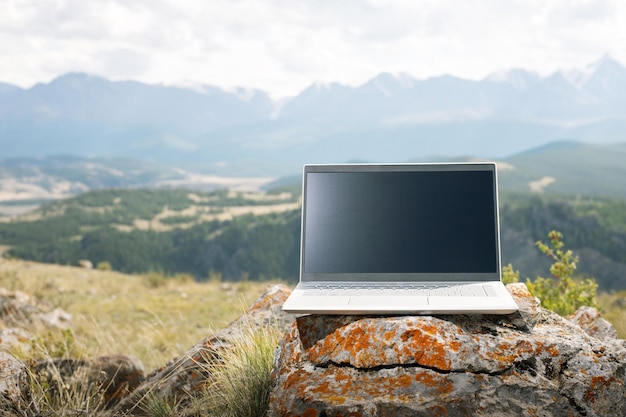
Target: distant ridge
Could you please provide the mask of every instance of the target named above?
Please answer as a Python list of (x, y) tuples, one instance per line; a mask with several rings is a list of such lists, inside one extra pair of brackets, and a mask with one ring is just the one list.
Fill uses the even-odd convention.
[(573, 149), (585, 147), (585, 144), (572, 140), (560, 140), (562, 141), (557, 141), (541, 146), (524, 151), (517, 154), (513, 157), (519, 157), (529, 155), (542, 154), (540, 153), (546, 152), (562, 150), (567, 149)]
[(498, 72), (476, 82), (448, 75), (419, 80), (405, 74), (383, 73), (356, 88), (339, 84), (313, 84), (295, 97), (280, 103), (274, 102), (265, 92), (247, 89), (227, 91), (208, 85), (186, 88), (144, 84), (132, 81), (114, 82), (90, 74), (71, 73), (27, 89), (0, 83), (0, 142), (3, 157), (43, 157), (62, 153), (75, 155), (138, 158), (219, 174), (238, 175), (283, 175), (292, 172), (305, 162), (339, 162), (352, 159), (366, 159), (387, 162), (405, 159), (407, 155), (415, 156), (472, 154), (500, 158), (555, 141), (570, 140), (591, 143), (613, 143), (623, 141), (626, 128), (626, 67), (606, 55), (582, 70), (559, 71), (545, 77), (520, 69)]
[[(301, 166), (295, 168), (285, 176), (276, 177), (223, 177), (207, 174), (201, 174), (188, 169), (148, 161), (125, 158), (88, 158), (66, 155), (41, 158), (12, 158), (0, 159), (0, 217), (32, 209), (44, 201), (70, 197), (85, 191), (106, 188), (186, 188), (206, 191), (222, 188), (251, 189), (264, 189), (268, 187), (285, 186), (296, 189), (301, 186)], [(615, 144), (588, 144), (571, 141), (555, 142), (502, 158), (492, 158), (469, 154), (456, 156), (436, 155), (413, 158), (398, 159), (397, 162), (426, 162), (496, 160), (500, 166), (499, 185), (502, 191), (537, 192), (548, 194), (565, 194), (626, 199), (626, 182), (620, 179), (626, 178), (626, 142)], [(370, 163), (379, 161), (375, 159), (351, 159), (339, 162), (356, 163)]]
[(530, 183), (550, 178), (549, 184), (541, 191), (552, 194), (557, 193), (561, 194), (626, 198), (626, 181), (621, 180), (626, 178), (626, 142), (616, 144), (602, 145), (587, 144), (571, 141), (561, 141), (523, 152), (504, 159), (504, 161), (515, 169), (504, 171), (500, 176), (500, 184), (503, 189), (523, 191), (531, 191)]

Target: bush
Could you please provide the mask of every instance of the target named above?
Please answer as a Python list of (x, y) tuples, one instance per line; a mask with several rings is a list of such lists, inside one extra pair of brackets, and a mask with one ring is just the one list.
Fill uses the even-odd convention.
[(98, 270), (105, 271), (111, 271), (112, 269), (112, 265), (107, 261), (100, 261), (102, 262), (98, 262), (96, 267)]
[(158, 288), (162, 287), (166, 285), (168, 281), (168, 279), (166, 275), (160, 272), (155, 271), (151, 271), (142, 275), (145, 285), (150, 288)]
[(507, 284), (519, 282), (519, 278), (520, 274), (519, 271), (514, 270), (512, 264), (508, 264), (502, 268), (502, 280), (504, 284)]
[[(557, 231), (551, 231), (548, 235), (551, 244), (546, 244), (540, 241), (535, 244), (539, 250), (554, 261), (550, 268), (551, 278), (538, 277), (533, 281), (527, 279), (526, 284), (530, 292), (541, 300), (543, 306), (561, 315), (568, 315), (574, 313), (580, 306), (587, 306), (596, 307), (597, 284), (594, 278), (579, 279), (573, 277), (579, 260), (578, 256), (574, 256), (573, 251), (564, 249), (563, 234)], [(503, 268), (503, 275), (515, 276), (511, 266), (509, 271), (505, 273)]]

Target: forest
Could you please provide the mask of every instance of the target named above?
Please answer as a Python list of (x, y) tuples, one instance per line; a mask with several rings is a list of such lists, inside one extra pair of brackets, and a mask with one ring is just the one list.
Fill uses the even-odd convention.
[[(169, 275), (184, 273), (193, 275), (198, 281), (218, 277), (229, 281), (279, 279), (291, 282), (297, 281), (299, 265), (300, 217), (298, 186), (285, 186), (262, 193), (233, 192), (224, 190), (204, 192), (186, 190), (110, 189), (88, 192), (69, 199), (45, 204), (33, 214), (0, 223), (0, 246), (5, 248), (3, 256), (49, 263), (73, 265), (84, 259), (122, 272), (137, 273), (156, 271)], [(546, 261), (534, 247), (534, 242), (544, 239), (550, 230), (557, 229), (564, 234), (566, 245), (581, 256), (580, 273), (597, 279), (601, 290), (626, 290), (626, 202), (620, 199), (504, 192), (500, 199), (503, 265), (510, 263), (526, 277), (534, 278), (539, 273), (545, 273)]]

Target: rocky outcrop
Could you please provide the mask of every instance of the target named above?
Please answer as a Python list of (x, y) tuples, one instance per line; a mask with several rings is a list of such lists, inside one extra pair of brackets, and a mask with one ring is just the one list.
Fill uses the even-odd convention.
[(116, 410), (134, 415), (142, 415), (142, 401), (151, 397), (156, 397), (166, 402), (179, 403), (184, 399), (199, 393), (206, 385), (210, 377), (208, 371), (210, 363), (219, 360), (221, 351), (232, 346), (236, 339), (241, 337), (242, 328), (255, 329), (264, 326), (274, 325), (284, 327), (293, 322), (296, 317), (282, 311), (282, 305), (292, 291), (284, 285), (276, 285), (268, 288), (242, 316), (231, 323), (225, 328), (215, 333), (194, 346), (184, 355), (171, 361), (163, 367), (154, 371), (146, 378), (145, 382), (120, 402)]
[(37, 415), (37, 410), (32, 400), (29, 384), (29, 377), (26, 365), (8, 353), (0, 351), (0, 415), (7, 416), (12, 415), (16, 416)]
[(71, 315), (60, 308), (55, 308), (44, 302), (38, 300), (30, 295), (20, 291), (11, 291), (0, 287), (0, 318), (6, 326), (13, 327), (21, 327), (30, 325), (36, 323), (42, 324), (48, 327), (64, 329), (71, 327)]
[(0, 351), (5, 351), (9, 352), (14, 350), (24, 352), (28, 352), (35, 337), (22, 329), (18, 328), (6, 328), (4, 329), (0, 329)]
[[(47, 395), (62, 398), (66, 391), (97, 393), (102, 402), (96, 406), (109, 409), (106, 415), (143, 415), (142, 400), (157, 398), (173, 405), (179, 406), (203, 390), (210, 379), (208, 372), (211, 363), (220, 359), (220, 352), (233, 346), (244, 331), (252, 331), (269, 326), (287, 327), (296, 317), (285, 313), (280, 308), (292, 290), (283, 285), (276, 285), (268, 288), (262, 296), (234, 322), (199, 343), (182, 356), (173, 360), (162, 368), (155, 370), (146, 377), (143, 365), (137, 358), (125, 355), (112, 355), (81, 359), (67, 358), (48, 358), (34, 361), (30, 367), (7, 352), (16, 351), (26, 351), (33, 337), (19, 328), (0, 329), (0, 415), (38, 415), (34, 407), (29, 379), (34, 377), (39, 385), (46, 387)], [(41, 322), (45, 324), (46, 315), (55, 311), (38, 302), (30, 296), (18, 291), (14, 292), (3, 290), (0, 294), (0, 317), (7, 323), (18, 326)]]
[(126, 355), (106, 355), (88, 359), (52, 358), (37, 361), (33, 367), (33, 375), (37, 375), (41, 382), (45, 382), (45, 386), (49, 387), (49, 395), (58, 395), (62, 397), (59, 393), (60, 389), (80, 386), (89, 391), (101, 393), (103, 407), (108, 408), (113, 406), (121, 399), (129, 395), (145, 378), (144, 366), (138, 358)]
[(328, 316), (314, 315), (299, 317), (289, 329), (276, 352), (269, 415), (274, 416), (551, 416), (626, 416), (626, 341), (609, 338), (601, 340), (588, 334), (579, 326), (541, 307), (523, 284), (513, 284), (508, 287), (521, 309), (518, 314), (503, 316), (470, 315), (432, 316)]
[(601, 316), (597, 309), (587, 306), (582, 306), (572, 315), (567, 317), (571, 322), (579, 326), (589, 335), (604, 341), (609, 341), (617, 338), (617, 332), (613, 326), (613, 325), (603, 318)]

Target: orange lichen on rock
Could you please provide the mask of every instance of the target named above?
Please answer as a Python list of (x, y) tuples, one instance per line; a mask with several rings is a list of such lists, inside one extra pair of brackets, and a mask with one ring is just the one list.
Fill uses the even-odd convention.
[(315, 378), (316, 386), (310, 386), (310, 380), (306, 378), (300, 379), (295, 391), (298, 397), (312, 401), (323, 401), (330, 404), (349, 404), (356, 403), (373, 398), (386, 398), (400, 404), (415, 400), (415, 393), (419, 390), (419, 386), (430, 390), (433, 396), (441, 396), (453, 391), (454, 387), (444, 374), (438, 374), (432, 371), (415, 368), (407, 370), (400, 368), (389, 370), (383, 379), (367, 373), (362, 373), (350, 368), (334, 368), (330, 367), (317, 373)]
[(612, 384), (616, 383), (622, 386), (624, 385), (624, 381), (612, 377), (594, 376), (591, 380), (589, 388), (585, 393), (585, 400), (591, 402), (595, 402), (599, 391), (607, 391)]
[(318, 411), (312, 408), (305, 409), (301, 416), (302, 417), (318, 417), (319, 415)]
[(406, 348), (410, 350), (417, 363), (426, 367), (439, 369), (445, 371), (450, 370), (450, 362), (447, 358), (446, 351), (446, 347), (433, 333), (433, 326), (422, 329), (416, 329), (403, 333), (402, 338), (408, 343)]
[(418, 371), (415, 376), (415, 380), (420, 384), (426, 387), (436, 390), (438, 394), (443, 395), (452, 392), (454, 388), (451, 382), (445, 374), (438, 374), (428, 371)]
[[(522, 283), (507, 287), (520, 307), (519, 313), (500, 316), (466, 315), (432, 316), (301, 316), (287, 338), (289, 342), (278, 346), (269, 417), (300, 415), (354, 416), (395, 415), (424, 417), (438, 415), (464, 415), (512, 417), (522, 415), (626, 415), (626, 393), (623, 370), (626, 366), (626, 345), (590, 337), (582, 328), (543, 308)], [(289, 355), (299, 355), (296, 362)]]
[(535, 298), (524, 284), (520, 283), (516, 283), (507, 285), (508, 290), (515, 298), (520, 299), (534, 300)]
[(521, 339), (513, 340), (502, 339), (491, 352), (487, 352), (487, 356), (499, 363), (502, 369), (512, 366), (511, 365), (516, 361), (522, 358), (526, 357), (530, 354), (536, 352), (533, 346), (529, 341)]

